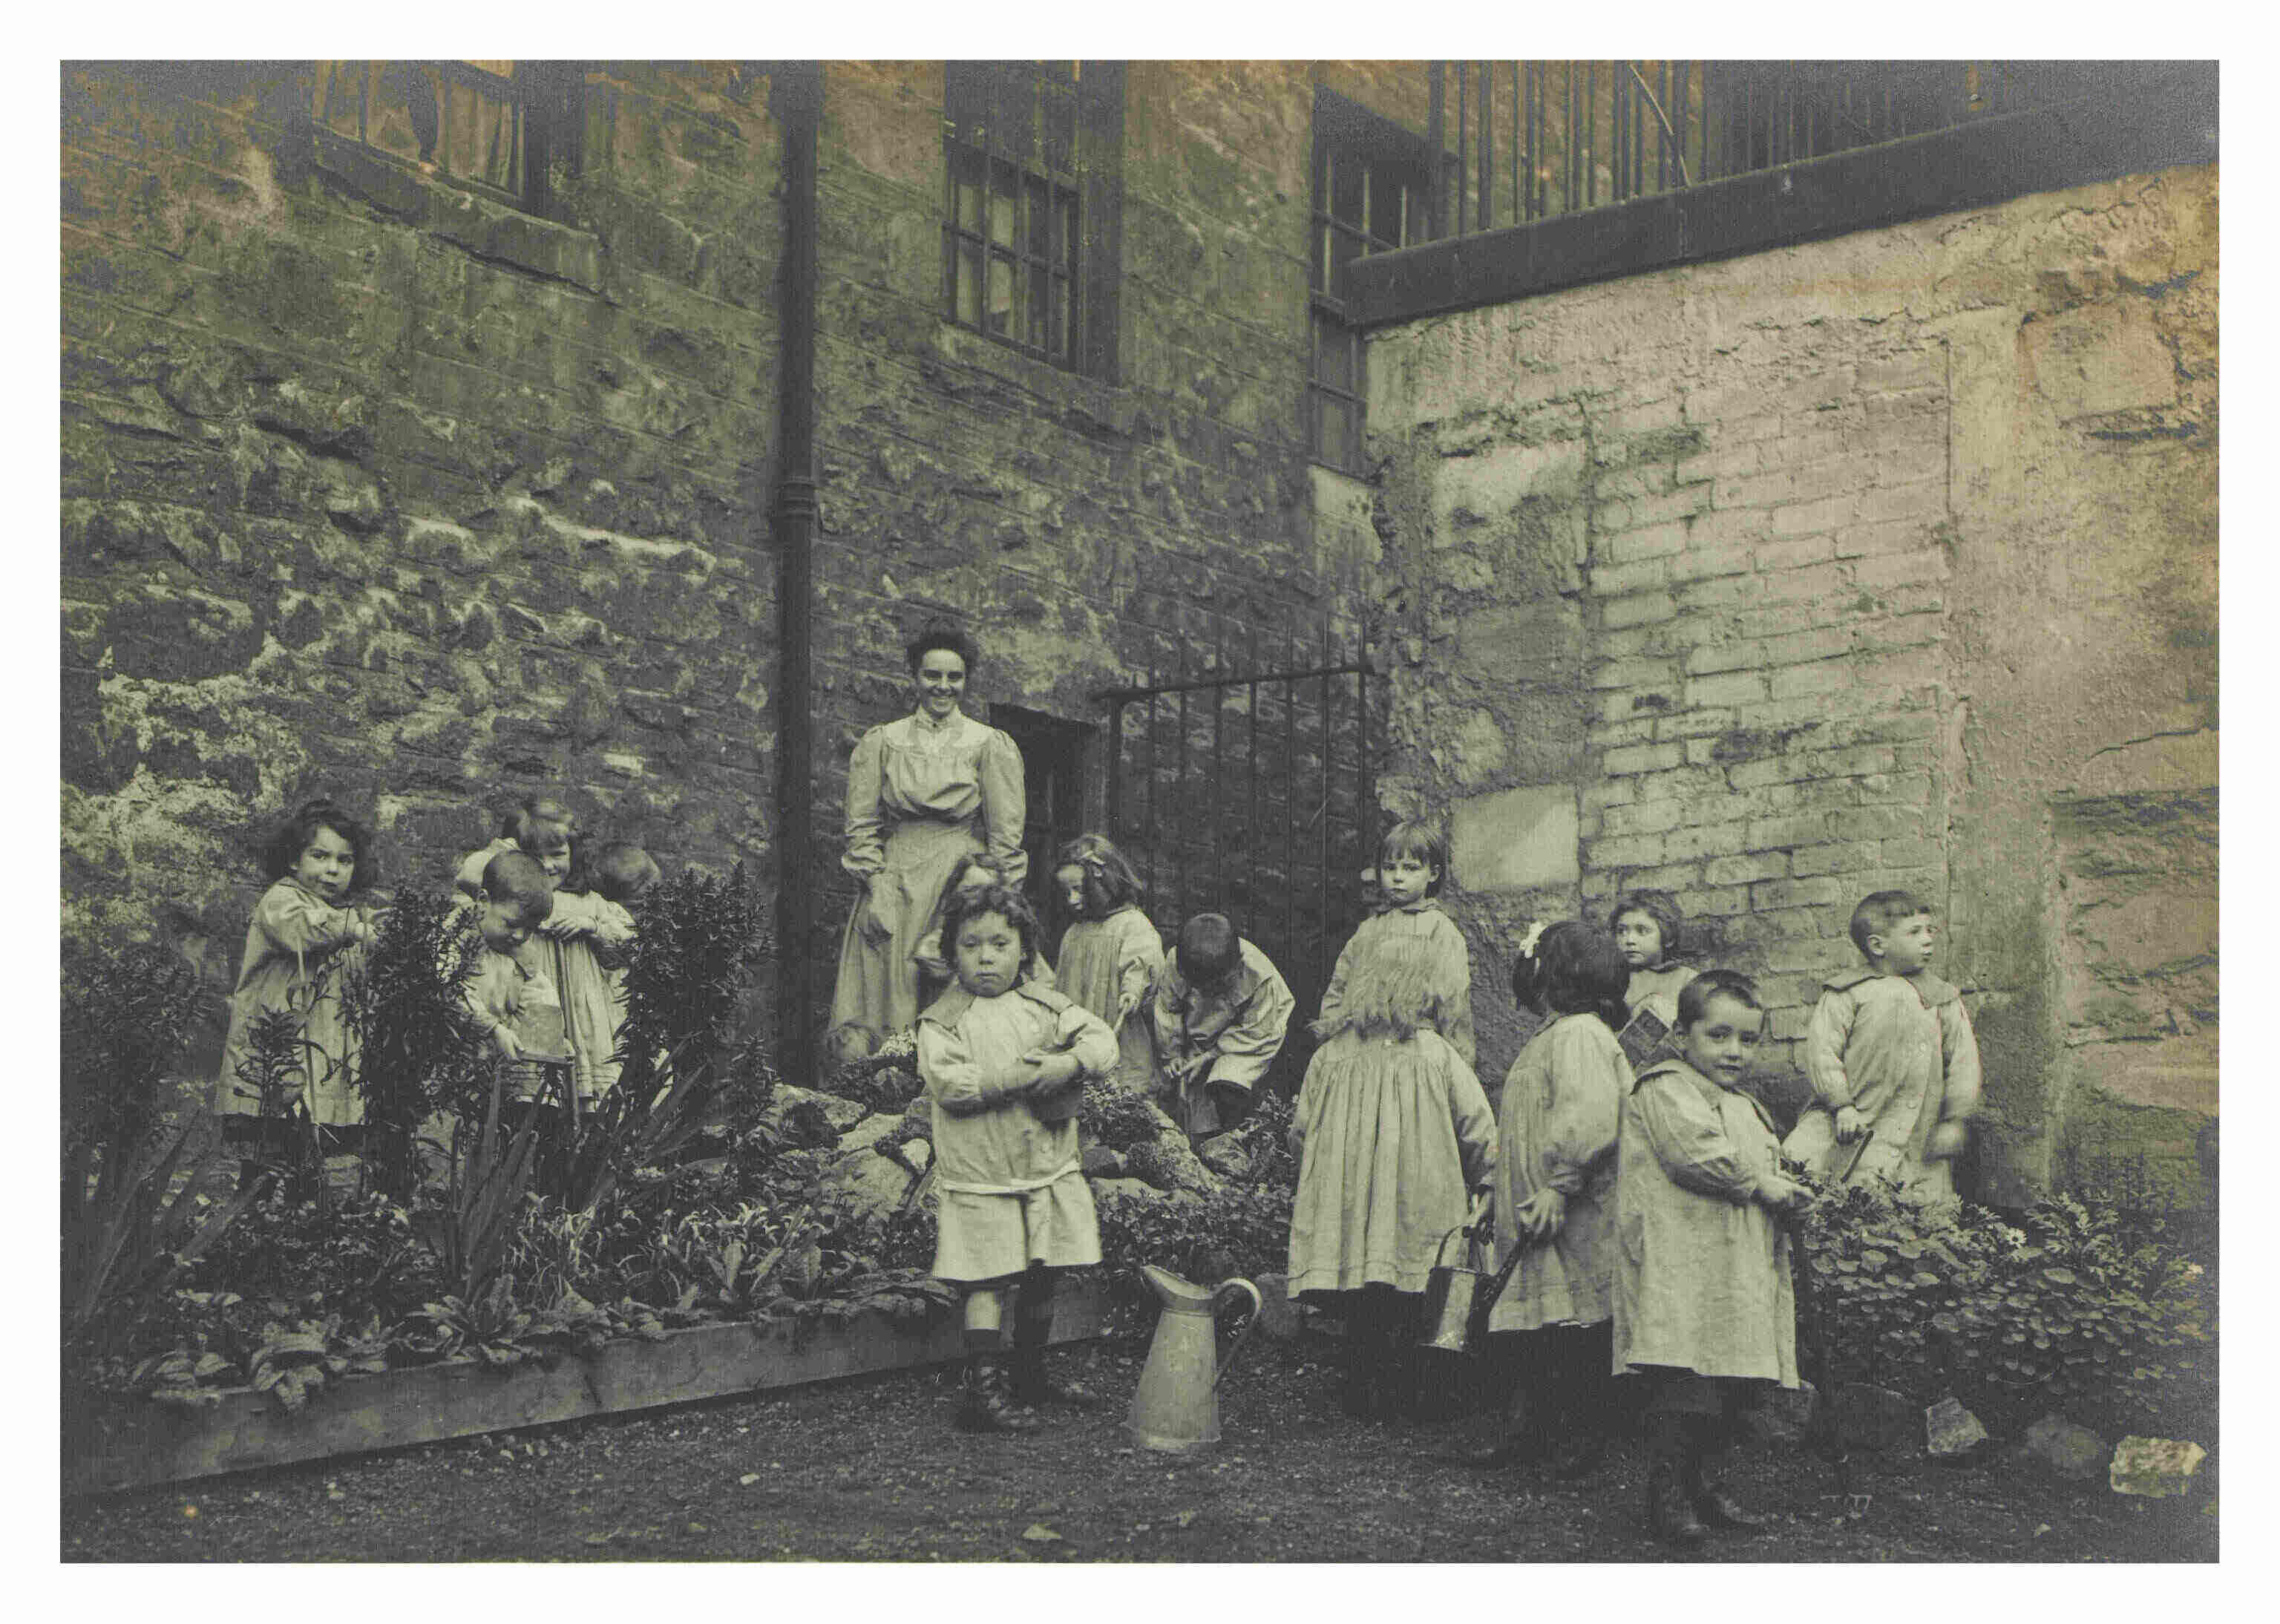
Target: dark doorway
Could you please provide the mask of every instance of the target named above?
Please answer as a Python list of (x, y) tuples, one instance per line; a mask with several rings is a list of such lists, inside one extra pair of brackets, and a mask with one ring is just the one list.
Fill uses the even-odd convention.
[(1021, 751), (1024, 766), (1026, 805), (1021, 844), (1028, 857), (1028, 874), (1024, 889), (1045, 930), (1044, 952), (1050, 959), (1068, 921), (1053, 891), (1051, 876), (1058, 851), (1084, 830), (1083, 768), (1089, 740), (1097, 728), (1013, 705), (991, 704), (990, 723), (1012, 737)]

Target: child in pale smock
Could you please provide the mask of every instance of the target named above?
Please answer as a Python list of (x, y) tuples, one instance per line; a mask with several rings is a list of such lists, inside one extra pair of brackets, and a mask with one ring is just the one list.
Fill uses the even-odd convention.
[[(1058, 991), (1021, 980), (1021, 965), (1035, 950), (1038, 925), (1024, 899), (1009, 887), (953, 893), (942, 926), (959, 982), (921, 1013), (917, 1027), (918, 1067), (931, 1106), (940, 1220), (933, 1274), (963, 1289), (967, 1360), (957, 1424), (967, 1430), (1020, 1432), (1039, 1425), (1033, 1405), (1052, 1401), (1088, 1402), (1082, 1389), (1050, 1380), (1044, 1363), (1055, 1284), (1065, 1271), (1099, 1263), (1101, 1252), (1093, 1199), (1081, 1168), (1076, 1118), (1085, 1080), (1107, 1075), (1117, 1060), (1114, 1039), (1102, 1021)], [(1004, 1328), (1008, 1295), (1019, 1289), (1010, 1367)]]
[(630, 904), (661, 877), (655, 861), (638, 846), (619, 841), (603, 849), (590, 866), (574, 866), (572, 885), (583, 877), (589, 888), (557, 889), (548, 915), (538, 928), (537, 940), (545, 944), (547, 964), (561, 1001), (574, 1079), (582, 1109), (613, 1089), (621, 1069), (617, 1035), (626, 1010), (623, 963), (635, 928)]
[(1699, 972), (1679, 959), (1685, 922), (1680, 906), (1673, 894), (1660, 889), (1638, 889), (1620, 894), (1608, 914), (1608, 927), (1629, 971), (1622, 1002), (1633, 1014), (1643, 1007), (1650, 1010), (1667, 1026), (1675, 1026), (1677, 992)]
[[(304, 804), (276, 833), (264, 849), (264, 869), (273, 881), (255, 906), (235, 992), (213, 1104), (231, 1141), (243, 1145), (277, 1142), (298, 1104), (326, 1138), (343, 1146), (364, 1120), (363, 1099), (354, 1084), (355, 1044), (343, 1009), (342, 982), (361, 948), (374, 936), (371, 908), (357, 902), (372, 880), (371, 837), (364, 826), (327, 798)], [(298, 1062), (285, 1082), (294, 1097), (262, 1099), (252, 1079), (250, 1030), (259, 1017), (273, 1010), (289, 1013), (299, 1030)]]
[(1277, 968), (1221, 913), (1197, 914), (1182, 926), (1173, 952), (1159, 970), (1149, 1011), (1154, 1059), (1153, 1091), (1160, 1106), (1195, 1142), (1232, 1128), (1248, 1110), (1253, 1090), (1283, 1045), (1295, 1002)]
[(1343, 1405), (1350, 1414), (1381, 1415), (1406, 1409), (1414, 1397), (1418, 1308), (1440, 1243), (1449, 1231), (1467, 1222), (1471, 1190), (1487, 1187), (1497, 1156), (1493, 1116), (1472, 1068), (1435, 1028), (1442, 1011), (1438, 967), (1428, 943), (1389, 936), (1363, 945), (1336, 1024), (1316, 1027), (1322, 1043), (1311, 1059), (1297, 1104), (1290, 1139), (1300, 1163), (1292, 1214), (1288, 1267), (1290, 1294), (1342, 1313), (1348, 1323), (1348, 1362)]
[(1982, 1085), (1981, 1063), (1973, 1030), (1958, 989), (1925, 968), (1937, 943), (1937, 926), (1928, 904), (1906, 890), (1873, 893), (1855, 906), (1849, 931), (1868, 965), (1828, 979), (1806, 1032), (1805, 1060), (1817, 1106), (1802, 1116), (1783, 1147), (1789, 1156), (1819, 1173), (1828, 1173), (1863, 1135), (1871, 1137), (1847, 1181), (1889, 1178), (1912, 1203), (1929, 1204), (1953, 1197), (1953, 1164), (1967, 1143), (1967, 1122), (1978, 1105)]
[(483, 873), (490, 859), (503, 851), (520, 851), (538, 862), (554, 885), (560, 887), (571, 871), (575, 819), (570, 810), (557, 799), (536, 797), (523, 801), (503, 816), (497, 837), (463, 858), (453, 873), (456, 889), (472, 898), (480, 895)]
[(1465, 937), (1438, 902), (1447, 866), (1446, 843), (1437, 827), (1421, 821), (1404, 820), (1389, 830), (1381, 846), (1375, 876), (1380, 897), (1375, 912), (1359, 926), (1338, 957), (1319, 1012), (1319, 1023), (1336, 1025), (1357, 954), (1368, 943), (1392, 936), (1423, 942), (1429, 956), (1437, 1002), (1436, 1028), (1470, 1066), (1475, 1059), (1475, 1035), (1470, 1004), (1470, 964)]
[(1161, 936), (1141, 908), (1142, 885), (1129, 862), (1103, 836), (1087, 834), (1064, 846), (1053, 874), (1054, 885), (1075, 920), (1064, 932), (1056, 957), (1055, 984), (1105, 1022), (1118, 1037), (1120, 1056), (1115, 1075), (1120, 1085), (1145, 1097), (1153, 1075), (1153, 1049), (1146, 1008), (1165, 959)]
[(1614, 1367), (1648, 1382), (1651, 1459), (1645, 1517), (1650, 1533), (1674, 1544), (1699, 1545), (1710, 1527), (1750, 1529), (1759, 1521), (1718, 1491), (1708, 1462), (1729, 1440), (1739, 1409), (1753, 1388), (1798, 1386), (1795, 1306), (1787, 1239), (1776, 1215), (1804, 1207), (1809, 1193), (1783, 1174), (1771, 1115), (1744, 1087), (1767, 1018), (1752, 982), (1736, 973), (1713, 969), (1689, 983), (1677, 1000), (1679, 1055), (1642, 1072), (1623, 1108), (1618, 1156)]
[(1494, 1205), (1498, 1257), (1514, 1263), (1509, 1282), (1492, 1305), (1487, 1325), (1517, 1377), (1503, 1438), (1474, 1460), (1491, 1466), (1554, 1453), (1556, 1476), (1571, 1481), (1589, 1474), (1604, 1455), (1608, 1428), (1617, 1135), (1621, 1110), (1634, 1077), (1615, 1035), (1626, 1014), (1621, 998), (1630, 972), (1611, 936), (1587, 923), (1566, 920), (1531, 932), (1514, 962), (1515, 1002), (1547, 1019), (1516, 1058), (1506, 1078), (1498, 1107), (1499, 1158)]

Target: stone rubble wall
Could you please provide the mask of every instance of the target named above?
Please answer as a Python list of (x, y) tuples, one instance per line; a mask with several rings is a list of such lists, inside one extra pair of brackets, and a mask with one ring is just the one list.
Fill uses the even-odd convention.
[(572, 225), (543, 221), (354, 154), (318, 166), (283, 141), (283, 75), (242, 65), (67, 69), (63, 89), (63, 823), (66, 929), (165, 935), (226, 992), (260, 880), (255, 852), (280, 811), (320, 790), (373, 811), (392, 882), (447, 883), (450, 862), (494, 833), (500, 809), (532, 791), (558, 793), (592, 830), (643, 841), (665, 862), (770, 867), (774, 573), (766, 517), (774, 412), (774, 141), (746, 85), (728, 73), (645, 69), (597, 87)]
[[(197, 961), (220, 1007), (258, 889), (257, 840), (283, 809), (320, 789), (374, 811), (390, 880), (435, 882), (526, 794), (558, 793), (595, 832), (643, 841), (668, 865), (744, 861), (773, 888), (777, 619), (769, 512), (774, 483), (781, 151), (764, 76), (730, 65), (607, 64), (589, 70), (582, 173), (560, 181), (558, 218), (542, 219), (332, 142), (318, 163), (287, 140), (290, 74), (237, 64), (66, 68), (63, 81), (63, 835), (66, 930), (163, 935)], [(1105, 714), (1091, 694), (1138, 674), (1271, 664), (1360, 644), (1376, 539), (1354, 483), (1310, 469), (1304, 442), (1313, 70), (1307, 64), (1132, 64), (1128, 82), (1119, 383), (1063, 373), (943, 319), (943, 65), (828, 64), (820, 161), (816, 782), (817, 933), (797, 949), (829, 964), (852, 896), (836, 866), (847, 755), (861, 729), (907, 712), (903, 639), (942, 612), (973, 624), (986, 647), (972, 709), (1008, 703), (1086, 729), (1087, 820), (1104, 811)], [(1398, 116), (1425, 91), (1414, 64), (1329, 65), (1324, 81)]]
[[(1382, 781), (1386, 801), (1452, 808), (1460, 906), (1491, 984), (1526, 919), (1593, 913), (1631, 886), (1674, 890), (1697, 931), (1695, 958), (1752, 973), (1769, 998), (1774, 1067), (1792, 1058), (1823, 976), (1857, 962), (1845, 922), (1859, 897), (1893, 885), (1927, 894), (1947, 933), (1938, 970), (1966, 986), (1990, 1074), (1972, 1180), (1991, 1199), (2072, 1183), (2118, 1192), (2125, 1167), (2189, 1206), (2208, 1198), (2215, 1141), (2215, 173), (2176, 169), (1739, 259), (1652, 273), (1385, 329), (1372, 339), (1370, 418), (1396, 606), (1394, 756)], [(1483, 1037), (1483, 1072), (1494, 1074), (1521, 1034)]]

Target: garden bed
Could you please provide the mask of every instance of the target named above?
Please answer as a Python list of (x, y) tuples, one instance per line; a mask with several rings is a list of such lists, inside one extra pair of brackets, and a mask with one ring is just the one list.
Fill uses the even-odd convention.
[[(959, 1356), (961, 1331), (956, 1316), (938, 1313), (920, 1323), (881, 1311), (862, 1311), (843, 1320), (705, 1325), (668, 1331), (659, 1340), (621, 1338), (587, 1354), (566, 1354), (550, 1367), (532, 1362), (500, 1371), (474, 1358), (343, 1379), (312, 1391), (296, 1414), (250, 1387), (227, 1389), (212, 1405), (193, 1406), (91, 1392), (66, 1397), (62, 1486), (66, 1495), (101, 1492), (373, 1451), (935, 1363)], [(1088, 1340), (1105, 1334), (1110, 1298), (1105, 1284), (1064, 1291), (1058, 1302), (1052, 1336), (1056, 1343)]]

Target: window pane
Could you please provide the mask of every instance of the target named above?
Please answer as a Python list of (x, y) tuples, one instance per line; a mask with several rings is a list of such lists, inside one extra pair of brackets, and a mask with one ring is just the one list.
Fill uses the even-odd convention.
[(1330, 318), (1320, 312), (1313, 312), (1314, 339), (1314, 378), (1317, 382), (1352, 393), (1353, 386), (1351, 365), (1350, 336)]
[(1366, 170), (1359, 161), (1341, 155), (1332, 160), (1329, 198), (1329, 212), (1340, 221), (1359, 227), (1362, 222)]
[(1028, 324), (1024, 341), (1040, 350), (1050, 350), (1050, 304), (1052, 289), (1052, 278), (1026, 267)]
[(363, 99), (369, 81), (377, 78), (377, 64), (358, 60), (319, 62), (316, 65), (312, 99), (314, 120), (352, 139), (362, 139)]
[[(1016, 219), (1018, 212), (1016, 199), (1009, 191), (997, 189), (994, 186), (989, 198), (990, 221), (989, 236), (992, 242), (1010, 247), (1018, 243)], [(1013, 184), (1010, 176), (999, 176), (1000, 181), (1009, 188)]]
[(1028, 237), (1028, 252), (1039, 262), (1049, 262), (1052, 257), (1052, 246), (1049, 239), (1055, 224), (1054, 212), (1050, 204), (1050, 194), (1045, 181), (1030, 176), (1027, 181)]
[(1001, 335), (1007, 335), (1013, 305), (1014, 268), (1012, 261), (1000, 255), (992, 254), (990, 262), (986, 330)]
[(1342, 467), (1352, 466), (1355, 459), (1350, 450), (1353, 427), (1352, 410), (1350, 404), (1336, 396), (1317, 393), (1318, 427), (1316, 454), (1321, 459)]
[(371, 105), (365, 139), (374, 147), (412, 161), (433, 156), (439, 122), (439, 104), (432, 72), (412, 64), (383, 64)]
[(982, 325), (980, 310), (981, 267), (981, 250), (960, 243), (954, 262), (953, 313), (956, 320), (966, 327), (979, 328)]
[(956, 224), (965, 230), (978, 234), (982, 227), (982, 191), (978, 183), (972, 178), (960, 179), (956, 189), (957, 200)]
[(1403, 199), (1406, 181), (1400, 170), (1388, 166), (1375, 169), (1370, 173), (1369, 233), (1373, 242), (1370, 252), (1401, 244), (1402, 238)]
[(1059, 200), (1061, 217), (1059, 242), (1060, 246), (1059, 266), (1073, 273), (1078, 264), (1080, 242), (1078, 209), (1075, 193), (1064, 190)]

